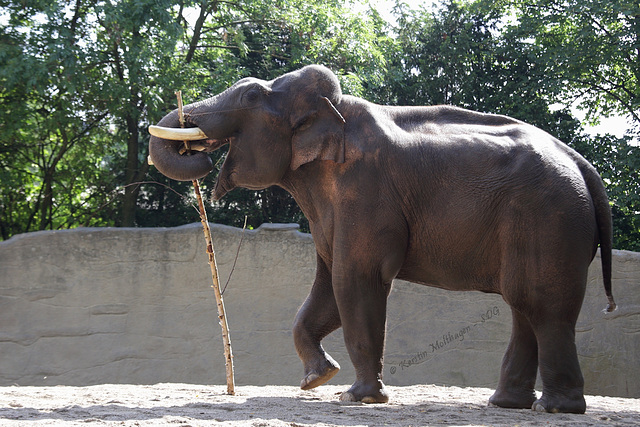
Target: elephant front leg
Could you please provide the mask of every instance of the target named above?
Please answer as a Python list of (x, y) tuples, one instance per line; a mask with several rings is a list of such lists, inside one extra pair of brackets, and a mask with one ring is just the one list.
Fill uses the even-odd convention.
[(304, 376), (300, 385), (301, 389), (306, 390), (317, 387), (325, 383), (338, 373), (340, 366), (330, 355), (325, 352), (321, 344), (321, 340), (330, 333), (339, 328), (341, 324), (338, 310), (334, 296), (331, 281), (331, 274), (322, 259), (318, 255), (316, 278), (310, 294), (296, 315), (293, 331), (295, 347), (298, 354), (304, 365)]
[(340, 401), (361, 401), (365, 403), (386, 403), (389, 398), (382, 381), (383, 355), (385, 337), (387, 296), (390, 285), (385, 286), (381, 281), (371, 280), (353, 279), (344, 281), (344, 286), (340, 286), (334, 290), (340, 313), (344, 335), (345, 344), (356, 373), (356, 380), (349, 390), (341, 394)]

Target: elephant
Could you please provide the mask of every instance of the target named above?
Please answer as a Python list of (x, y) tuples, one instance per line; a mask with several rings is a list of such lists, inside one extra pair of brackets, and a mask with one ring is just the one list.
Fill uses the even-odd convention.
[[(575, 346), (575, 326), (585, 293), (588, 268), (600, 246), (604, 288), (610, 312), (616, 307), (611, 290), (612, 224), (610, 206), (601, 176), (581, 155), (551, 135), (531, 125), (503, 115), (476, 112), (452, 106), (382, 106), (342, 92), (338, 76), (322, 65), (309, 65), (269, 81), (246, 77), (216, 96), (184, 106), (184, 130), (175, 109), (150, 128), (149, 157), (161, 173), (175, 180), (193, 180), (207, 175), (213, 168), (209, 153), (229, 143), (228, 152), (218, 174), (212, 197), (217, 200), (236, 187), (258, 190), (275, 185), (289, 191), (308, 219), (316, 251), (317, 270), (309, 295), (298, 310), (293, 325), (294, 344), (305, 371), (300, 387), (307, 390), (324, 384), (337, 373), (341, 366), (322, 348), (322, 339), (342, 326), (344, 342), (355, 371), (355, 382), (339, 399), (383, 404), (390, 398), (382, 380), (387, 302), (394, 278), (443, 289), (500, 294), (512, 311), (512, 334), (502, 362), (498, 384), (488, 403), (504, 408), (530, 408), (537, 411), (584, 413), (586, 406), (583, 391), (584, 383)], [(544, 386), (539, 399), (534, 389), (538, 369)], [(190, 150), (183, 154), (183, 140), (190, 140)]]

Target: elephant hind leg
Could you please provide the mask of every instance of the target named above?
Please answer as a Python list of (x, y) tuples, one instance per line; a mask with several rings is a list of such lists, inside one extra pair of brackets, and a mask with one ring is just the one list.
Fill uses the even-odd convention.
[(532, 409), (543, 412), (584, 413), (586, 409), (586, 404), (583, 393), (584, 381), (580, 368), (575, 343), (575, 323), (557, 323), (534, 326), (538, 340), (539, 350), (538, 355), (543, 386), (543, 392), (541, 397), (533, 403)]
[(535, 334), (528, 320), (520, 313), (512, 308), (512, 333), (509, 345), (503, 359), (499, 383), (495, 392), (489, 399), (489, 403), (500, 407), (524, 409), (531, 408), (536, 398), (534, 389), (535, 385), (538, 365), (538, 347)]

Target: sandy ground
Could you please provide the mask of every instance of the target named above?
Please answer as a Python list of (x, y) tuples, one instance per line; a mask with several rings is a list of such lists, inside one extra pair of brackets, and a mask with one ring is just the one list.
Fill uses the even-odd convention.
[(196, 426), (219, 425), (264, 426), (324, 426), (343, 425), (347, 426), (484, 425), (498, 426), (567, 425), (583, 426), (640, 425), (640, 399), (587, 396), (587, 413), (583, 415), (537, 413), (530, 410), (508, 410), (487, 406), (487, 401), (493, 390), (481, 388), (441, 387), (429, 385), (402, 387), (388, 387), (391, 394), (390, 404), (372, 405), (338, 402), (338, 396), (347, 386), (323, 386), (311, 391), (302, 391), (296, 387), (280, 386), (255, 387), (251, 386), (236, 387), (236, 396), (226, 395), (226, 386), (209, 386), (185, 384), (159, 384), (155, 385), (101, 385), (85, 387), (0, 387), (0, 426), (78, 425), (137, 426)]

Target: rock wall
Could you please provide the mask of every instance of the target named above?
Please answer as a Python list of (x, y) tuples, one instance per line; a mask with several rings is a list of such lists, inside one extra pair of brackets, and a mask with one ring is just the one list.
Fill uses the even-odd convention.
[[(200, 223), (169, 229), (138, 229), (92, 228), (24, 234), (0, 243), (0, 385), (89, 385), (103, 383), (138, 383), (179, 382), (209, 384), (225, 384), (224, 356)], [(389, 300), (384, 379), (389, 386), (425, 383), (490, 387), (496, 386), (502, 357), (510, 336), (511, 318), (509, 309), (499, 296), (472, 292), (452, 292), (396, 281)], [(237, 385), (298, 385), (303, 369), (294, 349), (291, 328), (296, 311), (306, 297), (315, 275), (315, 253), (311, 236), (297, 232), (297, 226), (267, 224), (254, 231), (246, 231), (231, 279), (224, 295), (231, 335)], [(577, 327), (577, 344), (588, 394), (640, 397), (640, 257), (638, 253), (615, 251), (613, 292), (620, 307), (615, 313), (602, 314), (607, 299), (603, 292), (599, 257), (591, 266), (587, 294)], [(243, 231), (215, 224), (212, 229), (222, 284), (231, 272)], [(341, 371), (331, 382), (335, 384), (350, 384), (355, 376), (339, 330), (324, 340), (324, 347), (343, 366)]]

